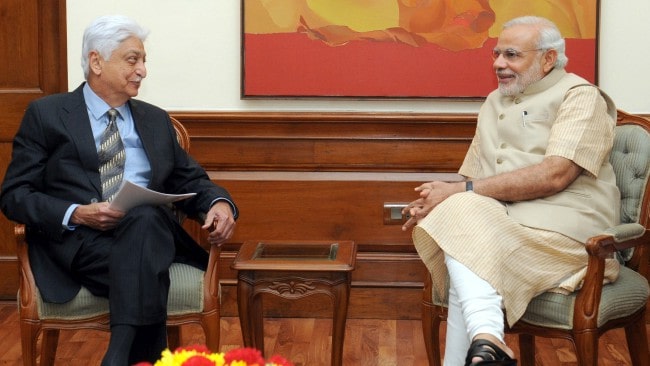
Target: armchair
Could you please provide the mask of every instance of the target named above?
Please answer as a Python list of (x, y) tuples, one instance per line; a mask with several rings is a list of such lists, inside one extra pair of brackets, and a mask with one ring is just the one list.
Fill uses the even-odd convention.
[[(505, 332), (518, 334), (520, 353), (519, 361), (521, 365), (535, 365), (535, 337), (563, 338), (571, 341), (575, 348), (579, 365), (595, 366), (598, 362), (598, 340), (601, 334), (613, 328), (624, 328), (632, 364), (636, 366), (650, 366), (645, 314), (650, 292), (648, 284), (650, 247), (650, 187), (648, 183), (650, 172), (650, 120), (619, 111), (614, 145), (610, 160), (614, 167), (621, 196), (621, 224), (608, 230), (601, 235), (590, 238), (584, 246), (589, 254), (587, 271), (583, 286), (579, 291), (569, 295), (548, 292), (535, 297), (520, 320)], [(441, 366), (440, 323), (446, 319), (446, 304), (434, 296), (431, 279), (429, 274), (425, 279), (422, 314), (424, 340), (430, 365)], [(614, 255), (621, 256), (626, 265), (621, 267), (619, 279), (611, 284), (603, 285), (605, 259)]]
[[(50, 365), (54, 363), (60, 330), (91, 329), (109, 331), (109, 312), (107, 299), (95, 296), (83, 287), (77, 296), (66, 304), (53, 304), (42, 301), (31, 270), (28, 254), (28, 245), (25, 241), (25, 226), (17, 223), (15, 230), (20, 276), (18, 298), (23, 366), (36, 366), (37, 353), (36, 348), (38, 336), (42, 334), (40, 358), (40, 365)], [(180, 345), (181, 335), (180, 326), (187, 324), (200, 324), (205, 334), (207, 347), (214, 352), (218, 352), (220, 333), (220, 290), (218, 276), (218, 260), (221, 252), (217, 246), (211, 246), (207, 271), (205, 272), (185, 264), (175, 263), (170, 267), (170, 278), (171, 282), (168, 300), (168, 313), (167, 326), (169, 345), (172, 350)], [(188, 132), (180, 122), (171, 118), (180, 144), (187, 152), (190, 142)]]

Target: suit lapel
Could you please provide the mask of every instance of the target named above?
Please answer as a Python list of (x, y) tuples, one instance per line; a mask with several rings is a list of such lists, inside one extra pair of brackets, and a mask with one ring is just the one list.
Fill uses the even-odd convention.
[(81, 163), (91, 183), (101, 198), (101, 186), (100, 177), (98, 169), (98, 156), (88, 115), (87, 109), (83, 95), (83, 84), (70, 94), (68, 100), (64, 105), (60, 117), (61, 121), (71, 137), (77, 149)]

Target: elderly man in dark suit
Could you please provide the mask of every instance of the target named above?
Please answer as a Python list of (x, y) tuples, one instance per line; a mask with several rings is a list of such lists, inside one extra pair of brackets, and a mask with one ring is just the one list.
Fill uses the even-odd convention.
[[(44, 97), (29, 104), (14, 141), (12, 160), (8, 168), (0, 196), (1, 209), (9, 219), (26, 224), (30, 258), (37, 284), (45, 301), (63, 303), (72, 299), (83, 285), (96, 295), (108, 297), (111, 311), (111, 338), (102, 365), (126, 365), (145, 360), (154, 362), (166, 346), (166, 306), (169, 283), (168, 269), (173, 261), (181, 261), (203, 269), (207, 263), (207, 253), (182, 229), (168, 206), (143, 205), (124, 212), (112, 209), (109, 203), (110, 182), (127, 180), (160, 192), (178, 194), (194, 192), (195, 196), (176, 203), (177, 208), (190, 215), (204, 214), (209, 243), (220, 245), (233, 235), (237, 210), (227, 191), (211, 182), (204, 170), (179, 146), (168, 114), (162, 109), (134, 99), (146, 74), (144, 41), (148, 33), (131, 19), (121, 16), (105, 16), (95, 20), (84, 32), (82, 64), (87, 82), (72, 92)], [(112, 166), (119, 166), (118, 176), (104, 179), (105, 131), (114, 122), (118, 127), (112, 143), (122, 144)]]

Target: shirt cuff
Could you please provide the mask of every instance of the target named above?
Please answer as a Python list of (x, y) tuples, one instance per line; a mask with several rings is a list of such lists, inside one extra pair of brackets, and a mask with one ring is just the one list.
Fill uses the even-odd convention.
[(232, 201), (226, 198), (221, 197), (216, 199), (211, 202), (210, 207), (211, 207), (215, 204), (220, 201), (226, 201), (231, 207), (233, 214), (234, 219), (237, 219), (238, 217), (238, 212), (236, 207)]
[(63, 218), (62, 225), (62, 226), (64, 230), (71, 230), (69, 231), (75, 230), (78, 225), (70, 225), (69, 222), (73, 212), (80, 205), (78, 204), (72, 204), (66, 211), (66, 212)]

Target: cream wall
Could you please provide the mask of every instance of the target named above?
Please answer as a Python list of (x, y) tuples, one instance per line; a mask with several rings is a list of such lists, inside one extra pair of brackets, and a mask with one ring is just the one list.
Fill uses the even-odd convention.
[[(255, 110), (312, 111), (381, 111), (451, 113), (476, 113), (480, 102), (427, 100), (389, 100), (240, 100), (240, 0), (117, 0), (109, 1), (87, 0), (67, 0), (69, 87), (74, 90), (83, 80), (80, 64), (81, 39), (84, 28), (98, 15), (121, 13), (132, 17), (151, 32), (146, 44), (148, 55), (148, 76), (141, 90), (139, 98), (156, 104), (168, 110), (215, 111)], [(650, 0), (601, 0), (599, 84), (616, 102), (619, 108), (635, 113), (650, 114), (650, 42), (648, 38), (650, 27), (646, 14), (650, 14)]]

